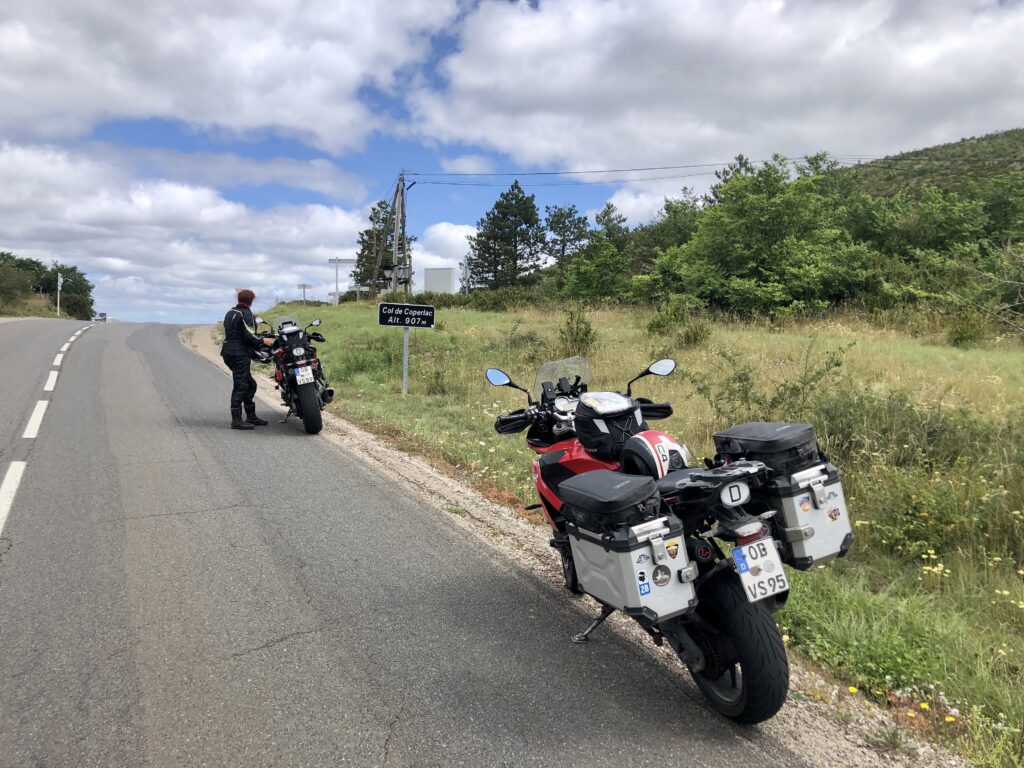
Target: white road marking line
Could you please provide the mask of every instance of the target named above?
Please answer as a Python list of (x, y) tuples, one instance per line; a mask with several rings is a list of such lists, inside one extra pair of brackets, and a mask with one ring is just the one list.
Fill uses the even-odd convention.
[(74, 335), (72, 335), (68, 340), (68, 344), (72, 343), (76, 340), (77, 336), (77, 334)]
[(49, 392), (53, 392), (56, 385), (58, 375), (58, 371), (50, 371), (48, 378), (44, 386), (44, 391)]
[(0, 486), (0, 534), (2, 534), (7, 517), (13, 504), (14, 498), (27, 463), (23, 461), (12, 461)]
[(22, 437), (24, 438), (33, 439), (37, 437), (40, 427), (48, 405), (48, 401), (42, 400), (37, 402)]
[(70, 346), (70, 341), (69, 343), (65, 343), (60, 349), (61, 352), (66, 352)]
[(64, 356), (63, 352), (56, 355), (52, 364), (55, 367), (59, 367), (61, 364)]

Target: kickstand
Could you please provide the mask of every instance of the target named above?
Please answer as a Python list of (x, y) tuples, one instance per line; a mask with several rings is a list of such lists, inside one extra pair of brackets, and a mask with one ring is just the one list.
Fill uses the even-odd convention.
[(589, 635), (597, 629), (616, 609), (608, 606), (603, 606), (600, 616), (591, 623), (584, 632), (572, 636), (572, 642), (580, 644), (586, 643), (589, 639)]
[(288, 418), (292, 415), (292, 411), (293, 410), (289, 409), (284, 418), (278, 423), (287, 423)]

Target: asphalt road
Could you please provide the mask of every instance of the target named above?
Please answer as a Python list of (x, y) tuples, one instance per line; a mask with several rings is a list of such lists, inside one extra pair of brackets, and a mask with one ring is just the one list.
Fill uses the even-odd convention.
[[(738, 729), (710, 712), (694, 690), (610, 631), (584, 647), (568, 642), (582, 622), (565, 595), (457, 528), (452, 521), (322, 437), (308, 437), (294, 420), (250, 433), (227, 429), (229, 378), (178, 342), (178, 328), (155, 325), (97, 325), (73, 341), (59, 368), (52, 365), (60, 347), (86, 323), (29, 320), (1, 324), (0, 482), (24, 461), (23, 472), (0, 535), (0, 766), (229, 766), (372, 765), (799, 766), (805, 763), (756, 729)], [(22, 437), (39, 400), (49, 401), (35, 437)], [(60, 372), (53, 392), (43, 392), (52, 370)]]

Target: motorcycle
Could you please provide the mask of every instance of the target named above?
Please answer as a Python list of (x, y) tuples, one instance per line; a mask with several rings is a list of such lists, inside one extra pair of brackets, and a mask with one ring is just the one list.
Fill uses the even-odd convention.
[[(274, 344), (268, 348), (259, 349), (255, 354), (260, 362), (274, 364), (274, 372), (272, 376), (281, 395), (283, 403), (288, 409), (285, 420), (294, 413), (302, 420), (306, 433), (315, 434), (322, 430), (322, 408), (333, 400), (335, 390), (327, 385), (322, 365), (317, 355), (317, 350), (311, 342), (325, 343), (326, 339), (318, 332), (308, 330), (320, 326), (320, 320), (316, 319), (303, 329), (297, 318), (289, 315), (278, 319), (276, 333), (272, 331), (262, 332), (261, 337), (275, 339)], [(269, 325), (262, 317), (256, 317), (257, 328), (260, 324)]]
[[(772, 615), (787, 600), (790, 586), (782, 562), (801, 569), (845, 554), (852, 542), (838, 472), (818, 449), (810, 425), (751, 423), (715, 434), (717, 456), (697, 466), (688, 448), (667, 434), (650, 428), (646, 422), (670, 417), (672, 405), (632, 396), (632, 385), (646, 376), (670, 376), (676, 365), (672, 359), (657, 360), (627, 384), (626, 393), (588, 391), (589, 369), (583, 357), (542, 364), (531, 393), (496, 367), (485, 374), (491, 385), (515, 388), (527, 394), (527, 407), (497, 417), (494, 427), (499, 434), (526, 432), (527, 446), (538, 455), (531, 467), (539, 502), (528, 509), (542, 509), (552, 530), (551, 546), (560, 554), (566, 588), (575, 595), (590, 594), (601, 606), (600, 616), (571, 640), (582, 644), (615, 610), (631, 617), (661, 646), (667, 640), (714, 709), (739, 723), (754, 724), (770, 718), (782, 707), (788, 691), (789, 671), (785, 647)], [(827, 506), (842, 530), (813, 530)]]

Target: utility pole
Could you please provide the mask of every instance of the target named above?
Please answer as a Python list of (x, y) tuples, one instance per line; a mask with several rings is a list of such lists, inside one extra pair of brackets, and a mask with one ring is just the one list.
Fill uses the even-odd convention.
[(396, 291), (401, 273), (399, 255), (399, 248), (403, 253), (403, 260), (405, 255), (405, 248), (402, 239), (404, 232), (404, 195), (405, 190), (404, 171), (399, 174), (395, 195), (392, 263), (394, 267), (392, 274), (390, 289)]
[(352, 264), (356, 263), (356, 259), (352, 258), (329, 258), (327, 262), (335, 264), (336, 270), (336, 286), (334, 294), (335, 298), (335, 304), (341, 303), (340, 302), (339, 271), (339, 264)]
[(303, 283), (296, 286), (302, 290), (302, 301), (304, 305), (306, 302), (306, 290), (313, 287), (309, 284)]
[(57, 273), (56, 277), (57, 299), (56, 304), (57, 316), (60, 317), (60, 297), (63, 281), (63, 277), (62, 273)]

